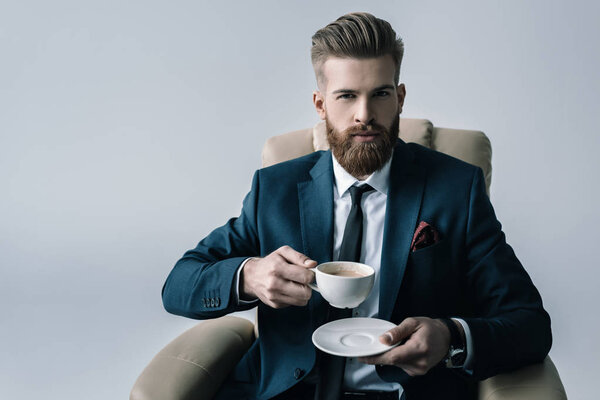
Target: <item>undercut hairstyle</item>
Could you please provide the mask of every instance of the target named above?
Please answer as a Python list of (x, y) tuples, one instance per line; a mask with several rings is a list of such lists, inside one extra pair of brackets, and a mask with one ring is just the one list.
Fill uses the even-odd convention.
[(323, 81), (322, 66), (329, 57), (350, 58), (363, 59), (391, 55), (395, 63), (396, 68), (395, 75), (395, 82), (398, 86), (401, 65), (404, 49), (403, 40), (398, 37), (389, 23), (370, 14), (361, 12), (346, 14), (316, 32), (312, 38), (311, 59), (319, 87)]

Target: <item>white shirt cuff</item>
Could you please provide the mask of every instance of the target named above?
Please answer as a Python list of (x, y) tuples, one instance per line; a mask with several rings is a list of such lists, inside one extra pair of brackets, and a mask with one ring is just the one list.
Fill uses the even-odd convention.
[(235, 290), (235, 294), (237, 301), (238, 305), (245, 304), (252, 304), (258, 301), (258, 299), (250, 300), (251, 301), (244, 300), (240, 298), (240, 289), (239, 285), (240, 281), (240, 275), (243, 268), (248, 261), (252, 259), (252, 257), (249, 257), (242, 262), (237, 270), (234, 284)]
[(463, 320), (459, 318), (451, 318), (458, 322), (462, 325), (465, 335), (467, 355), (463, 368), (466, 372), (472, 374), (472, 366), (474, 359), (474, 354), (472, 336), (468, 324)]

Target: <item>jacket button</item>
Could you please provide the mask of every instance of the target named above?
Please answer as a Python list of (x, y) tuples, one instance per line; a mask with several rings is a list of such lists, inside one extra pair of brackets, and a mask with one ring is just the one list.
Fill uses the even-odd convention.
[(213, 307), (215, 306), (215, 300), (216, 299), (212, 298), (210, 300), (210, 306)]
[(219, 307), (220, 305), (220, 298), (217, 298), (215, 302), (216, 307)]
[(300, 369), (301, 368), (296, 368), (294, 372), (294, 378), (297, 380), (303, 377), (304, 375), (304, 370)]

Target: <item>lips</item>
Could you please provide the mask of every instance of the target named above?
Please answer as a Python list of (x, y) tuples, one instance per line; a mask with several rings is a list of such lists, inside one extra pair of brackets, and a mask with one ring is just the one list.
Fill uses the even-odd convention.
[(375, 140), (380, 134), (380, 132), (369, 131), (365, 132), (355, 133), (351, 134), (354, 140), (362, 142)]
[(382, 133), (380, 130), (372, 129), (361, 129), (358, 127), (353, 127), (355, 128), (348, 129), (347, 133), (353, 136), (370, 135), (378, 135)]

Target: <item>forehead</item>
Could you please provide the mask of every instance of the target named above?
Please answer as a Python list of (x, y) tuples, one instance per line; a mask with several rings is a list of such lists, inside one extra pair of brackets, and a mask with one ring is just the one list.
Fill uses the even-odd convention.
[(363, 59), (330, 57), (323, 64), (322, 71), (326, 87), (326, 92), (330, 93), (333, 91), (343, 89), (361, 91), (368, 91), (384, 85), (395, 85), (395, 64), (391, 55), (387, 55), (380, 57)]

